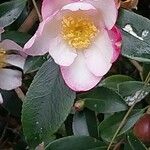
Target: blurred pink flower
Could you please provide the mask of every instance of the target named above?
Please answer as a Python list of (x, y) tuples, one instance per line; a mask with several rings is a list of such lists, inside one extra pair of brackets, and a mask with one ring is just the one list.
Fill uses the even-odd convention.
[(121, 35), (119, 30), (114, 26), (117, 18), (117, 8), (114, 0), (62, 0), (43, 0), (42, 9), (42, 14), (43, 20), (40, 24), (38, 29), (32, 38), (25, 44), (24, 49), (25, 52), (30, 55), (42, 55), (48, 52), (54, 60), (60, 67), (62, 75), (67, 85), (72, 89), (76, 91), (85, 91), (90, 89), (94, 87), (109, 70), (111, 68), (112, 64), (117, 58), (120, 52), (121, 44)]
[[(18, 44), (11, 40), (7, 39), (1, 41), (1, 33), (5, 31), (1, 28), (0, 29), (0, 89), (9, 90), (11, 90), (16, 88), (20, 86), (21, 86), (22, 82), (22, 72), (20, 70), (21, 68), (22, 70), (25, 62), (26, 56), (22, 51), (22, 46), (21, 48)], [(2, 95), (0, 93), (0, 103), (4, 102), (3, 101)], [(12, 65), (13, 67), (15, 69), (12, 69)]]

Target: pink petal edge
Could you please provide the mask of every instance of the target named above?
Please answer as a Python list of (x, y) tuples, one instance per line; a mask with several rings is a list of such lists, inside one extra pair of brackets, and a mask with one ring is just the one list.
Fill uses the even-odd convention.
[(114, 47), (113, 56), (111, 60), (112, 63), (116, 61), (119, 56), (121, 52), (122, 37), (121, 30), (115, 26), (110, 30), (108, 31), (110, 39), (111, 39), (113, 47)]
[(82, 0), (85, 2), (91, 3), (93, 6), (99, 10), (101, 15), (102, 15), (103, 19), (104, 22), (106, 27), (108, 30), (113, 29), (111, 28), (115, 25), (118, 13), (118, 11), (114, 0), (107, 0), (107, 3), (106, 0)]
[(55, 12), (61, 9), (63, 6), (68, 4), (71, 3), (78, 1), (80, 0), (43, 0), (41, 12), (42, 12), (42, 16), (44, 20), (48, 17), (50, 16)]
[(40, 23), (38, 28), (36, 32), (33, 36), (24, 46), (23, 50), (26, 54), (34, 56), (38, 55), (42, 55), (48, 52), (49, 50), (50, 41), (52, 36), (58, 32), (57, 29), (57, 12), (56, 13), (50, 16), (45, 20), (44, 20)]
[(90, 72), (86, 65), (84, 56), (80, 52), (76, 58), (74, 62), (70, 66), (66, 67), (61, 66), (61, 71), (63, 78), (65, 82), (72, 90), (77, 91), (86, 91), (91, 89), (96, 86), (101, 79), (102, 77), (95, 76), (95, 75)]

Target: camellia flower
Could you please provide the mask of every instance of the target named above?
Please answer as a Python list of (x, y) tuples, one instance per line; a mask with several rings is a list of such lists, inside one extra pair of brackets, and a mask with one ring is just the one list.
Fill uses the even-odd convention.
[(117, 58), (120, 52), (121, 42), (121, 36), (120, 32), (115, 25), (117, 17), (117, 7), (114, 0), (81, 0), (83, 1), (75, 0), (43, 0), (42, 9), (42, 14), (43, 20), (40, 24), (38, 29), (32, 38), (25, 44), (24, 49), (25, 52), (30, 55), (42, 55), (48, 52), (54, 60), (60, 67), (63, 78), (68, 86), (72, 89), (76, 91), (85, 91), (90, 89), (94, 87), (109, 70), (111, 68), (112, 64)]
[[(9, 90), (15, 89), (16, 88), (20, 86), (21, 86), (22, 82), (22, 71), (25, 61), (26, 55), (22, 52), (22, 47), (21, 47), (16, 43), (11, 40), (8, 39), (1, 41), (1, 33), (4, 31), (1, 27), (0, 29), (0, 64), (0, 89)], [(3, 101), (2, 95), (0, 93), (0, 103), (4, 102)]]

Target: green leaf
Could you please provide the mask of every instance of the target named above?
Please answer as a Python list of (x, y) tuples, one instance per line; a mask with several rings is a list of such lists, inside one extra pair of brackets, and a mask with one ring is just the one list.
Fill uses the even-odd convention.
[(24, 8), (26, 4), (27, 0), (11, 0), (13, 1), (7, 2), (0, 4), (0, 27), (5, 27), (9, 25), (15, 21), (20, 15)]
[(129, 144), (130, 143), (126, 143), (125, 145), (124, 143), (124, 150), (133, 150)]
[(130, 81), (134, 80), (134, 79), (128, 76), (124, 75), (114, 75), (110, 76), (106, 78), (100, 82), (99, 86), (103, 86), (111, 89), (117, 90), (118, 88), (117, 84), (118, 86), (118, 84), (126, 81)]
[(123, 99), (122, 99), (120, 95), (119, 95), (114, 91), (110, 89), (103, 87), (99, 87), (91, 91), (86, 94), (83, 94), (79, 97), (85, 101), (85, 107), (86, 107), (94, 111), (101, 113), (109, 113), (122, 111), (127, 109), (127, 106)]
[(140, 110), (134, 110), (129, 117), (125, 124), (120, 131), (119, 135), (123, 134), (124, 133), (130, 129), (131, 127), (132, 129), (132, 126), (138, 121), (136, 120), (140, 120), (138, 119), (143, 115), (144, 111), (144, 109)]
[(101, 146), (105, 146), (106, 145), (102, 142), (94, 138), (86, 136), (69, 136), (71, 137), (67, 137), (60, 139), (59, 139), (49, 144), (46, 148), (46, 150), (86, 150), (94, 148)]
[(127, 136), (127, 139), (130, 146), (132, 150), (147, 150), (147, 149), (143, 143), (131, 133), (130, 132)]
[[(132, 12), (127, 10), (122, 9), (119, 14), (118, 22), (117, 23), (120, 28), (122, 28), (123, 37), (122, 54), (124, 56), (138, 61), (145, 62), (150, 62), (150, 20)], [(126, 28), (133, 30), (133, 31), (129, 33), (129, 32), (125, 31)], [(136, 33), (136, 37), (135, 35)]]
[(143, 89), (144, 84), (142, 82), (138, 82), (138, 83), (137, 85), (137, 81), (131, 82), (130, 81), (128, 82), (122, 83), (118, 85), (119, 93), (124, 97), (131, 95), (131, 94), (137, 92), (135, 91), (139, 91), (142, 87)]
[(85, 116), (84, 112), (76, 112), (73, 118), (72, 129), (73, 127), (73, 132), (75, 136), (79, 136), (84, 135), (89, 136), (89, 133), (87, 125)]
[(7, 39), (13, 40), (14, 41), (20, 45), (20, 46), (24, 46), (24, 44), (31, 38), (31, 34), (30, 36), (29, 34), (16, 31), (5, 31), (2, 35), (2, 40)]
[(74, 135), (78, 136), (85, 135), (94, 137), (98, 137), (98, 133), (97, 124), (95, 113), (92, 111), (87, 109), (83, 109), (85, 110), (81, 112), (76, 112), (73, 118), (73, 131)]
[(118, 85), (118, 89), (121, 96), (122, 94), (122, 96), (126, 102), (129, 106), (133, 105), (133, 103), (135, 103), (139, 102), (143, 99), (149, 94), (150, 90), (150, 85), (144, 85), (144, 83), (143, 82), (135, 81), (127, 81), (123, 83), (121, 83)]
[(47, 59), (46, 56), (37, 56), (33, 57), (28, 57), (25, 64), (24, 69), (24, 73), (31, 73), (35, 71), (39, 70), (39, 69), (42, 65)]
[[(107, 141), (111, 141), (112, 138), (114, 134), (119, 126), (120, 123), (125, 115), (126, 112), (119, 112), (117, 113), (116, 113), (107, 118), (103, 121), (101, 123), (99, 126), (99, 136), (100, 134), (102, 138)], [(121, 135), (129, 130), (137, 121), (142, 115), (144, 111), (145, 110), (134, 110), (130, 115), (127, 120), (125, 124), (118, 135), (118, 136)]]
[(106, 150), (107, 148), (107, 146), (101, 146), (99, 147), (93, 148), (91, 149), (87, 149), (90, 150)]
[(55, 133), (65, 120), (69, 113), (74, 101), (75, 97), (75, 93), (66, 86), (61, 76), (61, 74), (58, 65), (55, 64), (52, 60), (48, 60), (48, 61), (44, 63), (36, 75), (27, 93), (24, 104), (23, 103), (22, 117), (22, 121), (24, 133), (30, 146), (34, 148), (39, 144), (44, 141), (44, 142), (50, 140), (52, 135)]
[(85, 113), (85, 116), (88, 128), (89, 134), (91, 136), (97, 138), (98, 136), (98, 124), (97, 117), (95, 112), (88, 109), (84, 109)]

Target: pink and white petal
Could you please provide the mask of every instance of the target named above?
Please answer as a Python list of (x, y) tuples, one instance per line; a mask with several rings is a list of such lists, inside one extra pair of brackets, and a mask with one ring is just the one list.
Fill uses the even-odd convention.
[(22, 51), (22, 47), (18, 45), (18, 44), (11, 40), (7, 39), (5, 40), (3, 40), (0, 44), (0, 46), (6, 50), (6, 51), (9, 50), (15, 50)]
[(110, 39), (111, 39), (113, 47), (114, 47), (113, 56), (111, 61), (112, 63), (117, 60), (118, 57), (121, 51), (122, 37), (121, 31), (115, 26), (110, 30), (108, 31)]
[[(43, 47), (46, 41), (42, 40), (41, 41), (42, 37), (41, 37), (43, 30), (44, 26), (46, 23), (46, 21), (44, 21), (40, 23), (38, 29), (31, 39), (25, 44), (23, 50), (26, 54), (31, 55), (41, 55), (45, 54), (48, 50), (48, 47), (44, 49), (43, 48)], [(47, 45), (47, 44), (45, 45), (46, 47)]]
[(55, 1), (53, 0), (43, 0), (42, 5), (41, 11), (43, 20), (50, 16), (54, 11), (56, 6), (55, 5)]
[(50, 16), (55, 12), (61, 9), (64, 5), (78, 1), (80, 0), (43, 0), (42, 7), (42, 15), (43, 19), (45, 19)]
[(8, 39), (3, 40), (0, 44), (0, 47), (4, 48), (5, 51), (14, 50), (16, 50), (19, 56), (20, 54), (23, 60), (24, 59), (28, 56), (23, 52), (23, 48), (19, 45), (13, 41)]
[(73, 11), (84, 10), (91, 10), (95, 9), (93, 10), (97, 9), (92, 5), (90, 3), (80, 2), (74, 2), (76, 3), (72, 3), (65, 5), (63, 8), (62, 6), (62, 10), (69, 10)]
[(114, 0), (107, 0), (107, 3), (106, 0), (82, 0), (84, 1), (92, 4), (95, 8), (99, 9), (100, 12), (103, 18), (105, 25), (107, 28), (108, 29), (110, 30), (114, 25), (116, 21), (118, 13), (117, 12), (117, 8)]
[(108, 34), (106, 30), (105, 30), (101, 32), (96, 39), (89, 49), (88, 49), (84, 51), (84, 55), (86, 59), (86, 62), (87, 66), (92, 73), (97, 76), (102, 76), (106, 74), (112, 66), (111, 61), (113, 54), (113, 47), (109, 38)]
[(40, 23), (39, 27), (38, 29), (34, 35), (25, 45), (23, 50), (26, 54), (35, 56), (38, 55), (42, 55), (48, 52), (51, 40), (52, 39), (56, 37), (59, 31), (60, 25), (59, 26), (59, 21), (57, 17), (58, 16), (54, 16), (57, 14), (54, 14), (54, 15), (47, 18), (47, 19)]
[(77, 56), (76, 51), (74, 48), (72, 48), (64, 41), (59, 37), (56, 38), (52, 40), (54, 41), (51, 41), (51, 43), (49, 53), (57, 64), (63, 66), (67, 66), (71, 65), (76, 57)]
[(2, 94), (0, 92), (0, 104), (4, 103), (3, 102)]
[(9, 54), (11, 55), (7, 55), (6, 58), (6, 62), (10, 64), (18, 67), (22, 69), (23, 69), (25, 62), (25, 58), (19, 55), (13, 54)]
[(101, 79), (103, 77), (98, 77), (91, 73), (87, 67), (86, 64), (84, 56), (82, 53), (79, 53), (77, 57), (76, 57), (74, 62), (70, 66), (66, 67), (61, 66), (61, 71), (63, 78), (65, 81), (65, 82), (72, 90), (77, 91), (86, 91), (91, 89), (96, 86)]
[(9, 69), (0, 69), (0, 88), (6, 90), (11, 90), (16, 88), (20, 86), (21, 86), (22, 82), (22, 75), (21, 71)]
[[(74, 5), (77, 3), (74, 3), (69, 5), (73, 5), (73, 7), (71, 8), (69, 8), (70, 6), (68, 5), (64, 6), (64, 7), (61, 11), (62, 18), (64, 16), (72, 15), (75, 16), (75, 15), (80, 16), (86, 17), (93, 21), (94, 25), (98, 28), (105, 28), (105, 26), (102, 20), (102, 18), (98, 10), (94, 8), (91, 4), (90, 5), (89, 3), (87, 7), (85, 6), (84, 4), (85, 8), (83, 7), (82, 9), (84, 10), (81, 10), (82, 5), (81, 7), (80, 4), (78, 8), (78, 6), (76, 7), (74, 7)], [(89, 8), (87, 8), (88, 6), (89, 6)], [(68, 10), (67, 8), (68, 7)]]

